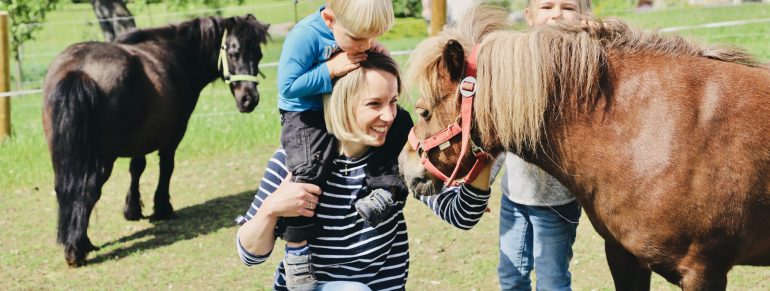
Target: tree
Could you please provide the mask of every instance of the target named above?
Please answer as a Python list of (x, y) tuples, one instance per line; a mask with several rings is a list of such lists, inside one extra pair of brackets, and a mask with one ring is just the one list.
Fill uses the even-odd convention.
[(17, 87), (21, 87), (23, 76), (21, 57), (21, 52), (22, 46), (25, 42), (34, 38), (34, 33), (42, 28), (40, 24), (48, 13), (55, 9), (58, 0), (4, 0), (0, 2), (0, 9), (8, 12), (10, 16), (10, 33), (11, 43), (10, 48), (14, 56), (16, 63), (16, 75)]
[(105, 37), (105, 41), (109, 42), (115, 39), (119, 35), (136, 27), (134, 19), (123, 0), (90, 0), (101, 29)]

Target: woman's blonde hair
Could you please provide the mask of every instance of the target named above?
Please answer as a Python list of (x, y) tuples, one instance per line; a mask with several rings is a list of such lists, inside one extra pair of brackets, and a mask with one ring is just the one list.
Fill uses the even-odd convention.
[(369, 70), (380, 70), (391, 74), (396, 77), (398, 94), (400, 95), (402, 91), (402, 82), (400, 76), (399, 68), (396, 62), (388, 56), (379, 53), (371, 52), (367, 52), (368, 56), (366, 60), (361, 63), (361, 68), (353, 71), (338, 79), (335, 83), (331, 94), (326, 94), (323, 99), (324, 109), (324, 116), (328, 132), (335, 136), (338, 140), (342, 140), (360, 143), (367, 143), (373, 141), (374, 138), (366, 134), (365, 130), (357, 126), (355, 112), (356, 107), (362, 96), (368, 92), (366, 88), (366, 72)]
[(394, 14), (391, 0), (386, 1), (382, 0), (327, 0), (327, 8), (332, 10), (336, 22), (337, 21), (355, 37), (376, 37), (382, 35), (392, 27), (394, 22)]

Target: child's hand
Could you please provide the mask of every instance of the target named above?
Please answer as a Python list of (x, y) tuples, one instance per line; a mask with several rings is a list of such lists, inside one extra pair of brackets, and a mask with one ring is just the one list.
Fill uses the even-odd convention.
[(369, 50), (372, 51), (388, 56), (390, 56), (390, 53), (386, 47), (380, 43), (376, 41), (373, 41), (372, 45)]
[(330, 77), (334, 79), (345, 75), (351, 71), (356, 69), (360, 66), (360, 62), (366, 59), (367, 55), (363, 53), (351, 55), (346, 52), (341, 52), (331, 57), (326, 63), (330, 73)]

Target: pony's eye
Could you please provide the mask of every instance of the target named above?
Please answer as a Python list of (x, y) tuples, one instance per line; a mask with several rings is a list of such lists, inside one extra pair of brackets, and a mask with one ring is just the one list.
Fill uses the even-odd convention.
[(421, 108), (416, 108), (417, 113), (423, 118), (426, 119), (428, 119), (430, 115), (430, 113), (427, 109)]

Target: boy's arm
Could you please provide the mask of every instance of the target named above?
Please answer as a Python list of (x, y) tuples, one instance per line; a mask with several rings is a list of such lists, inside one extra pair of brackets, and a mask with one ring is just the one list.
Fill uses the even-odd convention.
[(302, 28), (297, 28), (297, 30), (289, 34), (284, 42), (282, 52), (279, 60), (278, 73), (278, 86), (281, 96), (291, 99), (313, 95), (330, 93), (332, 89), (332, 81), (327, 64), (324, 62), (314, 65), (315, 57), (319, 49), (319, 44), (315, 41), (315, 37), (308, 31)]

